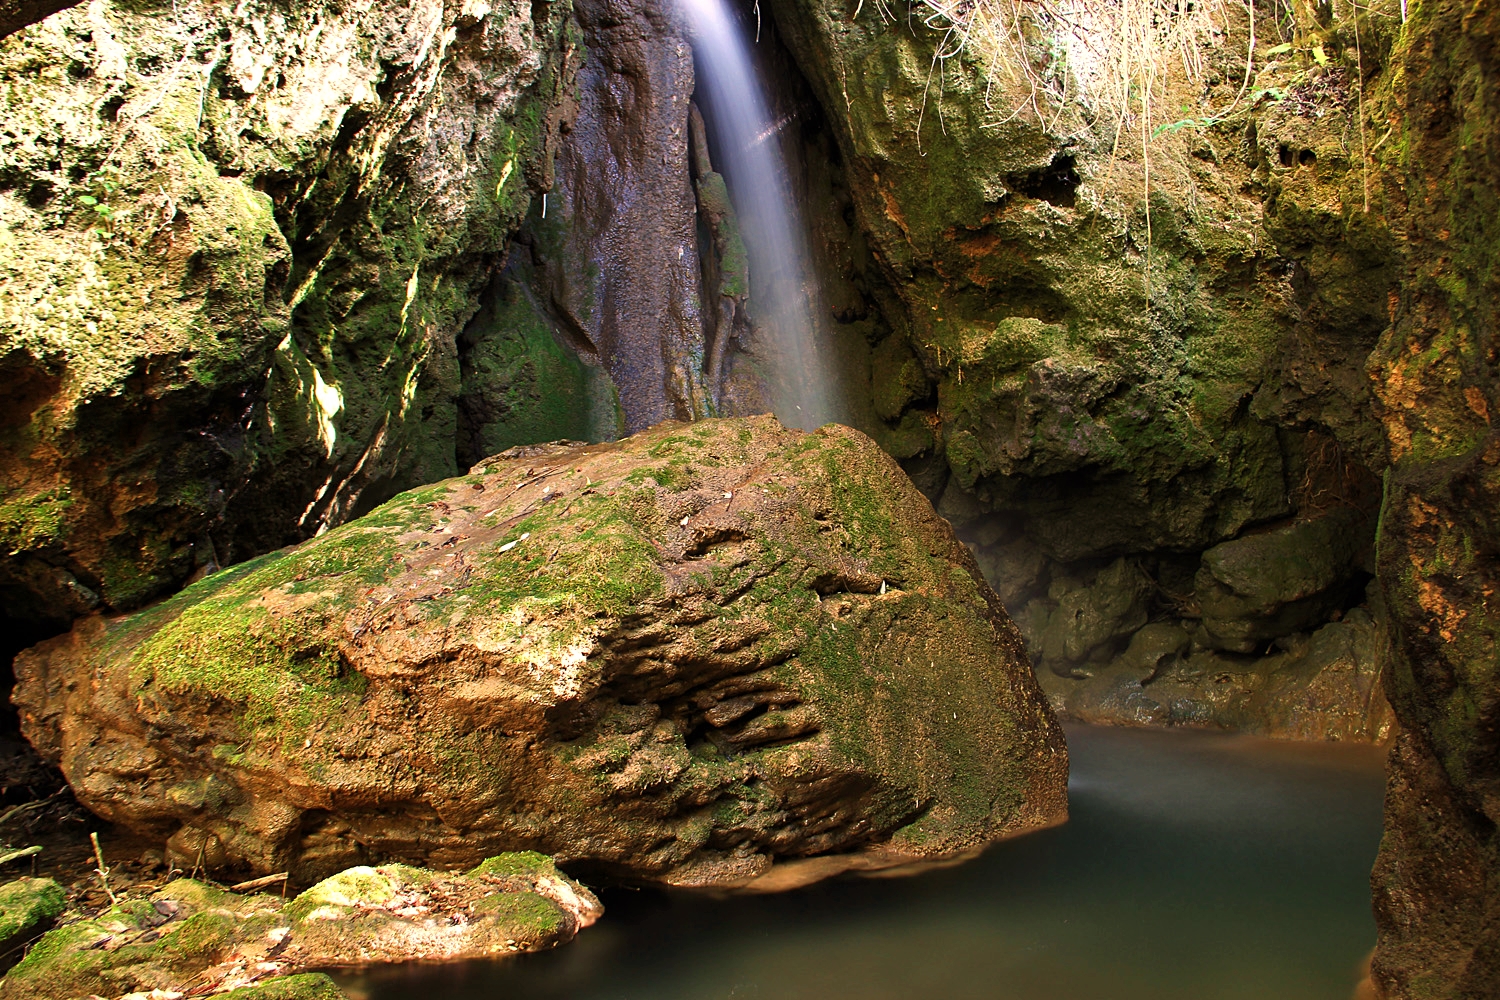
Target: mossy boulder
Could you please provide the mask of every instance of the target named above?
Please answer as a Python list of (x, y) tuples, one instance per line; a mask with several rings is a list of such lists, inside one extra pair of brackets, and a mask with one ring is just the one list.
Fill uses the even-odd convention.
[(143, 899), (124, 900), (97, 916), (72, 921), (46, 934), (0, 984), (2, 1000), (58, 1000), (150, 990), (179, 991), (190, 985), (256, 1000), (320, 1000), (342, 996), (324, 975), (294, 975), (300, 970), (403, 961), (480, 958), (548, 948), (565, 942), (597, 919), (603, 909), (588, 890), (564, 876), (544, 856), (494, 857), (470, 874), (438, 872), (400, 866), (354, 868), (330, 877), (289, 901), (268, 894), (238, 895), (204, 882), (179, 878)]
[(10, 966), (19, 956), (18, 951), (21, 945), (44, 932), (66, 907), (66, 895), (61, 885), (51, 878), (21, 878), (0, 886), (0, 971)]
[(62, 1000), (93, 995), (115, 996), (136, 990), (173, 989), (235, 956), (243, 961), (264, 961), (274, 944), (265, 937), (280, 924), (280, 900), (269, 896), (238, 896), (208, 884), (182, 879), (170, 884), (148, 898), (123, 901), (90, 918), (72, 921), (46, 933), (0, 983), (0, 997), (9, 1000)]
[(221, 995), (226, 1000), (345, 1000), (345, 996), (332, 979), (324, 973), (309, 973), (280, 977), (231, 990)]
[(532, 849), (629, 878), (684, 883), (741, 882), (780, 859), (870, 850), (899, 859), (942, 854), (1059, 821), (1065, 814), (1066, 749), (1040, 695), (1015, 628), (950, 527), (870, 439), (837, 425), (807, 435), (765, 417), (662, 425), (615, 444), (524, 447), (483, 462), (469, 474), (401, 495), (365, 517), (309, 542), (213, 575), (159, 606), (122, 618), (94, 617), (19, 657), (17, 699), (29, 739), (64, 770), (82, 803), (144, 834), (216, 843), (215, 856), (227, 868), (322, 875), (371, 858), (454, 868), (503, 850)]

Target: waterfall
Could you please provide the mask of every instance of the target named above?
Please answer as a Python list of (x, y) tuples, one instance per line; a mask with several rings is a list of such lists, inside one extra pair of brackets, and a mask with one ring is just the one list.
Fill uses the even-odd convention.
[(751, 57), (749, 42), (725, 0), (679, 0), (691, 30), (700, 92), (706, 97), (709, 123), (748, 253), (752, 286), (751, 308), (756, 334), (754, 351), (766, 364), (774, 411), (784, 424), (809, 430), (840, 417), (827, 346), (819, 346), (815, 283), (805, 228), (793, 198), (789, 174), (777, 137), (781, 123), (773, 121)]

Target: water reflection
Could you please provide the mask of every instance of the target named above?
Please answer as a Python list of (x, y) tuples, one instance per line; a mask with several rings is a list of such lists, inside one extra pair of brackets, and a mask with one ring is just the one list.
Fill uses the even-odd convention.
[(1072, 728), (1072, 821), (1063, 827), (998, 845), (972, 863), (902, 879), (840, 879), (782, 895), (716, 899), (690, 894), (614, 890), (603, 893), (609, 911), (602, 922), (559, 951), (498, 962), (384, 969), (345, 980), (374, 1000), (509, 998), (545, 1000), (655, 1000), (758, 997), (782, 1000), (967, 1000), (1349, 1000), (1360, 961), (1374, 941), (1367, 875), (1380, 836), (1381, 753), (1368, 747), (1284, 744), (1213, 734)]

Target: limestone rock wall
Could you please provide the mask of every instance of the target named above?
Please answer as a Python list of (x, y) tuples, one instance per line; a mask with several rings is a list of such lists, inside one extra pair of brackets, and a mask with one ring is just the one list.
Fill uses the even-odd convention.
[(1397, 150), (1390, 168), (1405, 187), (1410, 255), (1390, 327), (1370, 360), (1390, 452), (1378, 552), (1380, 579), (1390, 609), (1396, 658), (1386, 684), (1402, 730), (1390, 762), (1384, 841), (1373, 878), (1380, 941), (1373, 965), (1374, 981), (1386, 997), (1476, 998), (1500, 995), (1500, 672), (1500, 611), (1495, 597), (1500, 561), (1500, 439), (1492, 419), (1500, 402), (1500, 276), (1494, 220), (1500, 211), (1496, 180), (1500, 175), (1500, 14), (1490, 4), (1443, 2), (1414, 6), (1399, 55)]
[(131, 4), (94, 0), (0, 39), (5, 125), (0, 141), (0, 374), (7, 386), (0, 418), (0, 583), (8, 619), (59, 626), (91, 607), (128, 608), (179, 585), (196, 570), (304, 537), (409, 485), (452, 474), (460, 377), (456, 340), (535, 193), (548, 187), (560, 100), (575, 63), (567, 3), (493, 6), (483, 1), (351, 6), (307, 2)]
[[(1349, 20), (1312, 26), (1335, 58), (1315, 71), (1307, 54), (1257, 59), (1254, 100), (1235, 102), (1244, 74), (1242, 39), (1210, 52), (1201, 105), (1237, 110), (1212, 126), (1177, 130), (1153, 143), (1149, 236), (1139, 153), (1114, 148), (1115, 121), (1049, 105), (1044, 122), (1026, 109), (1031, 93), (972, 52), (935, 62), (941, 32), (816, 0), (779, 0), (769, 8), (825, 115), (858, 238), (845, 241), (844, 286), (861, 292), (835, 307), (868, 341), (860, 372), (870, 409), (857, 415), (958, 527), (1025, 633), (1033, 660), (1055, 676), (1054, 706), (1066, 712), (1076, 684), (1097, 673), (1138, 674), (1124, 659), (1135, 632), (1148, 624), (1171, 624), (1189, 637), (1171, 661), (1200, 653), (1257, 657), (1232, 671), (1245, 698), (1261, 687), (1248, 678), (1287, 667), (1277, 640), (1296, 646), (1352, 608), (1380, 614), (1365, 598), (1384, 450), (1364, 361), (1381, 332), (1400, 260), (1387, 219), (1392, 202), (1379, 170), (1361, 167), (1360, 107), (1370, 129), (1380, 117), (1392, 34), (1388, 20), (1367, 16), (1358, 57)], [(1308, 591), (1256, 603), (1203, 573), (1221, 546), (1266, 530), (1327, 536), (1325, 578)], [(1326, 687), (1330, 713), (1359, 719), (1379, 688), (1370, 678)], [(1385, 725), (1327, 728), (1355, 738), (1380, 738)], [(1352, 525), (1353, 537), (1321, 530), (1335, 521)]]

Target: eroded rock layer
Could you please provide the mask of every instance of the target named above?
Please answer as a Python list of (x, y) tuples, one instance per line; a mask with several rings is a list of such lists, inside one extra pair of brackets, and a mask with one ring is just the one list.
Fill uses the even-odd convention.
[(19, 657), (17, 699), (29, 739), (63, 768), (80, 799), (103, 817), (164, 837), (175, 856), (216, 866), (319, 875), (373, 857), (452, 868), (504, 849), (534, 849), (631, 878), (698, 884), (745, 881), (779, 859), (873, 848), (902, 859), (943, 854), (1064, 818), (1067, 751), (1031, 674), (1018, 634), (953, 531), (869, 438), (843, 427), (793, 433), (768, 417), (663, 425), (615, 444), (524, 448), (484, 462), (469, 475), (411, 492), (320, 538), (216, 574), (150, 610), (121, 618), (93, 617)]

